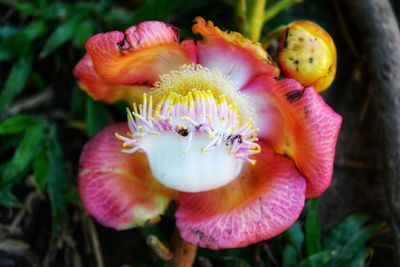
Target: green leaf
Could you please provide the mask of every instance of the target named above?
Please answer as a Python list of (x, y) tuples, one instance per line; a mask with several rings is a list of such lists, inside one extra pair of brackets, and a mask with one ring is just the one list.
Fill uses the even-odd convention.
[(18, 2), (14, 4), (15, 9), (20, 13), (24, 14), (25, 15), (33, 15), (37, 12), (37, 8), (33, 3), (28, 1), (29, 2), (22, 2), (18, 3)]
[(60, 46), (62, 45), (71, 39), (74, 35), (79, 24), (78, 25), (79, 20), (78, 17), (75, 17), (69, 20), (68, 20), (54, 31), (47, 40), (42, 50), (39, 55), (39, 58), (44, 58), (46, 57)]
[(10, 117), (5, 120), (2, 122), (0, 122), (0, 134), (2, 135), (17, 134), (22, 132), (26, 130), (31, 126), (38, 123), (38, 119), (30, 116), (22, 115), (16, 115), (11, 117)]
[(338, 250), (348, 242), (353, 236), (353, 234), (358, 232), (362, 229), (364, 224), (368, 221), (369, 217), (367, 215), (359, 214), (354, 214), (349, 216), (348, 216), (335, 228), (331, 231), (328, 237), (325, 242), (325, 246), (333, 250)]
[(224, 257), (224, 264), (225, 266), (234, 267), (251, 267), (251, 265), (245, 260), (240, 258), (234, 257)]
[(79, 193), (76, 187), (73, 188), (71, 188), (64, 196), (64, 200), (65, 198), (66, 202), (74, 205), (78, 205), (80, 202), (80, 198)]
[(134, 24), (144, 20), (166, 20), (167, 16), (171, 14), (171, 12), (176, 5), (178, 1), (160, 0), (146, 0), (143, 5), (135, 11), (132, 17), (132, 19), (130, 19), (129, 24)]
[(364, 249), (360, 251), (354, 256), (354, 258), (347, 263), (346, 267), (362, 267), (366, 266), (365, 264), (367, 260), (370, 255), (370, 252), (367, 250), (369, 249)]
[(42, 74), (34, 70), (33, 70), (31, 74), (30, 78), (34, 87), (38, 89), (38, 91), (42, 92), (47, 89), (46, 88), (46, 87), (48, 88), (47, 82), (43, 79)]
[(32, 56), (22, 57), (13, 65), (6, 82), (0, 95), (0, 113), (4, 112), (14, 98), (21, 90), (25, 84), (28, 78), (31, 71), (32, 61)]
[(132, 17), (132, 12), (126, 9), (127, 8), (122, 8), (114, 7), (106, 13), (106, 20), (113, 20), (118, 21), (125, 20), (131, 17)]
[(49, 163), (46, 149), (45, 147), (38, 155), (35, 159), (34, 162), (34, 180), (37, 184), (39, 188), (41, 191), (45, 191), (48, 184)]
[(295, 247), (297, 252), (298, 256), (301, 256), (302, 252), (302, 248), (304, 239), (304, 234), (302, 230), (299, 222), (295, 222), (285, 233), (285, 235), (293, 246)]
[(51, 127), (47, 143), (48, 155), (48, 192), (52, 207), (53, 226), (53, 230), (55, 233), (59, 232), (61, 224), (63, 220), (66, 213), (66, 209), (67, 201), (66, 197), (67, 187), (67, 179), (64, 168), (62, 150), (57, 138), (56, 131), (55, 127)]
[[(8, 151), (15, 151), (15, 149), (20, 142), (21, 136), (17, 135), (8, 135), (6, 136), (0, 136), (0, 145), (1, 143), (0, 150), (0, 154), (5, 152)], [(0, 165), (0, 166), (0, 170), (5, 168)], [(1, 170), (0, 172), (0, 177), (1, 175)]]
[(284, 250), (283, 253), (283, 267), (296, 267), (298, 266), (297, 257), (297, 253), (296, 248), (292, 245), (287, 245)]
[(53, 1), (53, 2), (51, 5), (47, 5), (42, 15), (43, 18), (47, 20), (58, 20), (61, 18), (63, 18), (71, 14), (68, 14), (68, 8), (71, 6), (67, 4), (66, 3)]
[(86, 99), (88, 98), (85, 92), (79, 88), (78, 87), (77, 85), (74, 85), (72, 89), (72, 95), (69, 109), (71, 114), (74, 119), (84, 119), (86, 114), (85, 111), (87, 111), (83, 108), (88, 100)]
[(365, 254), (359, 255), (360, 252), (366, 250), (366, 242), (370, 239), (383, 227), (383, 224), (373, 224), (366, 226), (364, 226), (368, 220), (368, 216), (362, 215), (352, 215), (345, 218), (345, 220), (336, 228), (332, 230), (326, 242), (326, 246), (338, 252), (332, 261), (332, 266), (342, 267), (349, 266), (357, 257), (361, 258), (355, 262), (359, 262)]
[(32, 45), (29, 43), (41, 37), (45, 34), (46, 34), (49, 28), (47, 22), (43, 20), (39, 20), (39, 21), (33, 23), (28, 26), (24, 29), (22, 30), (21, 34), (21, 38), (25, 38), (22, 40), (24, 41), (24, 45)]
[(12, 192), (10, 192), (8, 187), (5, 187), (0, 189), (0, 205), (2, 205), (8, 207), (19, 205), (20, 203), (19, 201)]
[(88, 40), (88, 38), (92, 36), (94, 32), (94, 28), (93, 21), (89, 20), (88, 20), (81, 23), (80, 24), (78, 28), (77, 26), (76, 33), (75, 31), (73, 42), (74, 42), (74, 46), (81, 49), (84, 47), (84, 43)]
[(14, 26), (10, 25), (5, 25), (0, 27), (0, 40), (3, 40), (8, 38), (14, 34), (18, 31), (18, 28)]
[(299, 264), (299, 267), (323, 267), (334, 255), (335, 254), (328, 250), (326, 250), (311, 255), (304, 260)]
[(15, 51), (16, 50), (10, 50), (5, 43), (0, 43), (0, 62), (8, 61), (12, 59), (14, 57)]
[(321, 251), (320, 227), (319, 209), (318, 207), (319, 203), (319, 199), (312, 199), (307, 202), (306, 230), (306, 241), (307, 255), (311, 255)]
[(0, 44), (0, 62), (9, 60), (18, 55), (22, 56), (27, 54), (31, 50), (34, 45), (34, 41), (43, 36), (47, 32), (49, 27), (45, 21), (41, 20), (34, 22), (29, 25), (19, 29), (2, 42)]
[(111, 120), (106, 107), (101, 102), (97, 102), (88, 97), (87, 96), (86, 111), (86, 121), (87, 133), (89, 137), (93, 136), (94, 134), (103, 128), (107, 125), (110, 124)]
[(27, 171), (38, 151), (43, 139), (44, 133), (44, 126), (42, 123), (38, 123), (28, 128), (25, 133), (10, 162), (6, 165), (1, 181), (2, 185), (5, 186), (13, 185), (21, 179), (23, 174)]

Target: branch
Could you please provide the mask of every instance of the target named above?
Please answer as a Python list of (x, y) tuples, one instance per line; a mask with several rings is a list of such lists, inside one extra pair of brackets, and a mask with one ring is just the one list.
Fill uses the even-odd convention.
[[(391, 6), (389, 0), (369, 0), (357, 1), (339, 0), (342, 6), (342, 10), (347, 13), (354, 28), (359, 35), (355, 43), (360, 50), (367, 66), (372, 88), (371, 108), (375, 109), (370, 113), (376, 115), (375, 122), (377, 146), (381, 149), (377, 153), (377, 159), (382, 167), (381, 175), (383, 179), (384, 185), (385, 196), (389, 205), (389, 210), (391, 217), (390, 221), (395, 221), (399, 214), (398, 199), (400, 175), (400, 32), (395, 15)], [(400, 233), (397, 223), (392, 223), (393, 230), (397, 247), (397, 251), (398, 263), (400, 263)]]
[(190, 267), (192, 266), (196, 256), (197, 251), (197, 247), (191, 244), (190, 244), (181, 238), (178, 231), (176, 230), (173, 237), (173, 241), (172, 245), (173, 247), (173, 258), (169, 261), (166, 263), (166, 267)]

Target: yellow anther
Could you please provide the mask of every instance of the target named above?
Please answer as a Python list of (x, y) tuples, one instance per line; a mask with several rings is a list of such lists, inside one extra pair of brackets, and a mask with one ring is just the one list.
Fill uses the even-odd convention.
[(138, 111), (136, 103), (133, 103), (133, 111), (134, 113), (138, 113)]
[(162, 134), (158, 131), (152, 131), (148, 132), (152, 135), (156, 135), (159, 136)]
[(158, 119), (159, 118), (160, 118), (161, 104), (158, 104), (155, 109), (155, 113)]
[(257, 132), (261, 130), (258, 128), (253, 128), (251, 131), (251, 133)]
[(257, 161), (253, 159), (249, 160), (252, 165), (255, 165)]
[(128, 123), (131, 119), (131, 116), (132, 114), (128, 107), (126, 109), (127, 113), (127, 117)]
[(245, 123), (249, 126), (253, 126), (254, 125), (254, 121), (250, 119), (251, 120), (249, 120)]
[(175, 93), (171, 92), (172, 93), (169, 93), (167, 98), (172, 104), (175, 100), (177, 95)]
[(120, 140), (123, 141), (126, 139), (118, 133), (115, 133), (115, 137)]
[(122, 146), (125, 148), (128, 147), (132, 147), (132, 145), (125, 142), (124, 142)]

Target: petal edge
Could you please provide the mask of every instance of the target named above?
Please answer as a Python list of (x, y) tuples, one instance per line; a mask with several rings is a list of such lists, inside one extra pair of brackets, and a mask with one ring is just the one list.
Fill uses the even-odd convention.
[(211, 249), (218, 249), (242, 247), (270, 238), (279, 234), (289, 227), (298, 217), (304, 205), (305, 191), (305, 179), (299, 174), (290, 160), (278, 155), (258, 161), (254, 168), (248, 170), (230, 184), (222, 188), (207, 192), (199, 193), (180, 193), (180, 204), (176, 213), (177, 226), (183, 239), (195, 245)]
[[(268, 105), (274, 108), (279, 119), (273, 121), (280, 121), (279, 130), (271, 134), (271, 132), (264, 134), (264, 138), (268, 141), (277, 153), (284, 154), (293, 159), (296, 165), (307, 180), (307, 198), (318, 197), (327, 189), (331, 182), (333, 171), (333, 167), (336, 145), (342, 121), (341, 116), (334, 111), (328, 106), (320, 95), (311, 87), (304, 87), (296, 81), (292, 79), (277, 80), (264, 76), (260, 76), (255, 79), (245, 88), (243, 92), (251, 95), (261, 100), (261, 105), (255, 106), (258, 112), (262, 106)], [(279, 125), (275, 123), (275, 125), (268, 125), (273, 127)], [(262, 128), (261, 132), (267, 131)]]
[(146, 157), (142, 153), (128, 154), (124, 154), (120, 152), (120, 143), (115, 137), (115, 132), (120, 132), (127, 131), (127, 124), (115, 124), (104, 129), (94, 136), (85, 146), (82, 152), (80, 160), (79, 182), (79, 189), (82, 202), (88, 212), (102, 224), (106, 226), (118, 229), (125, 229), (137, 226), (142, 226), (148, 223), (156, 223), (168, 206), (170, 200), (176, 197), (175, 192), (166, 188), (160, 184), (152, 177), (151, 172), (148, 166)]

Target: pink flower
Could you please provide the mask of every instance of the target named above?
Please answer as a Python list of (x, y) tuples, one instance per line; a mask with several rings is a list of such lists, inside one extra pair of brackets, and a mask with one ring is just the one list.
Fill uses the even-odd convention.
[(157, 222), (172, 200), (177, 201), (176, 222), (182, 238), (198, 246), (213, 249), (241, 247), (278, 235), (294, 223), (302, 210), (305, 199), (321, 195), (329, 185), (332, 177), (335, 147), (342, 118), (330, 108), (312, 87), (304, 87), (292, 79), (277, 80), (279, 70), (258, 43), (254, 43), (235, 32), (224, 32), (202, 18), (196, 18), (193, 32), (201, 37), (197, 42), (192, 40), (178, 41), (178, 29), (162, 22), (149, 21), (133, 26), (124, 32), (108, 32), (93, 36), (86, 43), (87, 53), (76, 66), (74, 73), (83, 89), (95, 99), (111, 102), (122, 99), (135, 104), (128, 112), (128, 122), (111, 125), (100, 132), (86, 144), (80, 157), (79, 188), (82, 201), (89, 213), (105, 226), (121, 229)]

